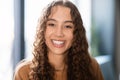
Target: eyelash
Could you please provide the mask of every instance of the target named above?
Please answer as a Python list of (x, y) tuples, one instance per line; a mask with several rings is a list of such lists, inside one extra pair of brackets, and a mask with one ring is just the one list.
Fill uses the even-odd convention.
[(53, 23), (48, 23), (48, 26), (55, 26), (55, 24)]
[(65, 28), (72, 28), (72, 26), (68, 25), (66, 25)]

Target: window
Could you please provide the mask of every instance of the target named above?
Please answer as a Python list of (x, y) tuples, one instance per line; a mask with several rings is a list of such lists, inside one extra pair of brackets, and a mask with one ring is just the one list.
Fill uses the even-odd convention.
[(12, 45), (14, 37), (14, 17), (13, 12), (14, 6), (13, 8), (14, 4), (13, 6), (13, 0), (0, 0), (0, 38), (1, 36), (0, 41), (0, 80), (11, 80), (12, 78), (13, 73), (12, 66), (13, 66), (12, 63)]

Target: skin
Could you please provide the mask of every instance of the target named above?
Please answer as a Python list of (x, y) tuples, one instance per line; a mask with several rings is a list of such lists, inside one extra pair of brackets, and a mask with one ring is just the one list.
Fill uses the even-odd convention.
[(48, 50), (48, 55), (49, 61), (55, 68), (56, 69), (61, 70), (65, 67), (64, 58), (67, 50), (71, 47), (73, 39), (73, 34), (74, 26), (72, 22), (72, 19), (70, 13), (70, 9), (66, 7), (60, 6), (55, 6), (54, 8), (53, 6), (50, 16), (49, 15), (48, 20), (46, 24), (45, 38), (45, 42), (47, 46)]

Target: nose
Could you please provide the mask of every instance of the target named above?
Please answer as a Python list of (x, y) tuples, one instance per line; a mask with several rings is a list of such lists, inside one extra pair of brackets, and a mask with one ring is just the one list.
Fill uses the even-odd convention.
[(64, 35), (62, 26), (58, 26), (56, 29), (55, 34), (57, 37), (63, 37)]

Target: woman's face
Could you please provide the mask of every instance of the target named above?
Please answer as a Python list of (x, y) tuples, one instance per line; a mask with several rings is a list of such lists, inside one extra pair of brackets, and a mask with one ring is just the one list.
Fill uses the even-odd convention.
[(73, 33), (74, 27), (72, 19), (71, 20), (70, 10), (69, 8), (61, 6), (55, 6), (54, 8), (53, 6), (51, 13), (48, 18), (48, 20), (46, 24), (45, 38), (45, 42), (47, 46), (48, 50), (48, 53), (57, 54), (55, 55), (60, 55), (64, 54), (66, 50), (67, 50), (71, 47), (73, 39)]

